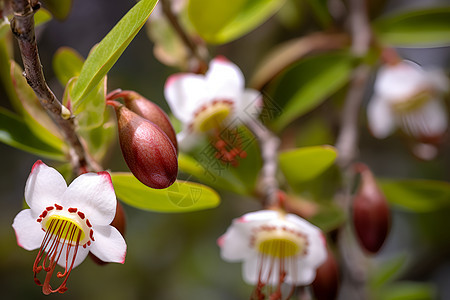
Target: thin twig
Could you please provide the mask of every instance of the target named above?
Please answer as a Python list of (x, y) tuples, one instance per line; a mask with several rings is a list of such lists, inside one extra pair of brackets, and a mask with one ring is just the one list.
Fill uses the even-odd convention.
[(74, 169), (74, 173), (80, 173), (88, 168), (88, 162), (85, 150), (80, 141), (75, 131), (75, 124), (68, 111), (58, 100), (54, 94), (47, 85), (40, 60), (35, 36), (34, 25), (34, 14), (39, 9), (39, 5), (36, 0), (32, 0), (33, 5), (27, 0), (14, 0), (12, 3), (14, 13), (14, 17), (11, 22), (11, 28), (18, 41), (19, 46), (24, 66), (24, 75), (28, 83), (35, 93), (43, 107), (49, 114), (61, 130), (70, 147), (70, 158)]
[(171, 4), (171, 0), (160, 0), (162, 7), (163, 12), (180, 38), (184, 44), (189, 50), (191, 53), (191, 57), (197, 59), (199, 72), (206, 70), (207, 66), (207, 62), (205, 56), (201, 53), (207, 53), (206, 49), (201, 49), (198, 43), (194, 42), (181, 25), (177, 17), (172, 10)]
[[(358, 127), (359, 113), (370, 73), (371, 69), (369, 65), (360, 64), (353, 72), (347, 96), (342, 113), (341, 126), (336, 145), (339, 155), (337, 162), (343, 173), (343, 193), (340, 195), (341, 205), (346, 212), (350, 215), (352, 199), (351, 191), (355, 176), (353, 171), (349, 167), (358, 155), (358, 138), (359, 134)], [(342, 289), (348, 296), (352, 295), (357, 299), (366, 299), (367, 260), (358, 246), (349, 223), (340, 230), (338, 244), (342, 260), (342, 270), (343, 276)], [(366, 55), (370, 46), (372, 35), (369, 22), (367, 17), (366, 4), (366, 0), (349, 0), (349, 17), (352, 40), (351, 50), (355, 57), (362, 57)]]
[(276, 206), (278, 202), (278, 198), (277, 194), (278, 190), (278, 182), (276, 176), (278, 168), (278, 159), (277, 154), (280, 143), (280, 140), (257, 119), (251, 118), (246, 124), (259, 141), (263, 160), (263, 165), (260, 176), (259, 187), (263, 193), (264, 205), (266, 207)]
[[(341, 127), (339, 135), (337, 139), (336, 146), (339, 152), (338, 164), (345, 169), (355, 158), (357, 154), (358, 126), (358, 113), (362, 102), (365, 89), (370, 73), (370, 67), (366, 65), (362, 64), (354, 70), (352, 79), (343, 110)], [(352, 53), (357, 57), (361, 57), (365, 55), (369, 48), (372, 36), (367, 14), (365, 0), (349, 0), (350, 14), (350, 22), (352, 38), (352, 46), (351, 44)]]

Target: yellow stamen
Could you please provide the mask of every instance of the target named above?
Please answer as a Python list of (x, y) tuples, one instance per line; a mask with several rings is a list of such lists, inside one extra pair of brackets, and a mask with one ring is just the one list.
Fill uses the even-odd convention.
[(307, 244), (306, 238), (302, 234), (291, 231), (285, 228), (277, 228), (273, 229), (271, 228), (260, 231), (256, 236), (255, 245), (257, 250), (264, 255), (265, 255), (277, 258), (284, 258), (296, 256), (305, 253)]
[(206, 132), (212, 129), (220, 128), (222, 124), (231, 113), (232, 106), (227, 102), (222, 102), (220, 101), (207, 106), (197, 114), (194, 121), (193, 126), (194, 131), (202, 132)]
[(431, 91), (427, 90), (424, 90), (408, 98), (401, 101), (395, 101), (391, 103), (391, 106), (394, 111), (398, 113), (407, 112), (413, 111), (421, 107), (425, 104), (431, 99), (433, 95)]
[[(54, 214), (44, 220), (42, 226), (45, 231), (49, 230), (49, 226), (51, 225), (53, 220), (60, 220), (60, 222), (56, 222), (55, 228), (51, 228), (52, 232), (59, 232), (60, 236), (61, 236), (67, 241), (74, 245), (76, 244), (79, 233), (81, 233), (79, 240), (82, 241), (84, 240), (86, 236), (85, 231), (82, 226), (76, 222), (73, 218), (69, 218), (62, 215), (58, 215)], [(69, 234), (69, 229), (70, 231), (74, 230), (74, 234)]]

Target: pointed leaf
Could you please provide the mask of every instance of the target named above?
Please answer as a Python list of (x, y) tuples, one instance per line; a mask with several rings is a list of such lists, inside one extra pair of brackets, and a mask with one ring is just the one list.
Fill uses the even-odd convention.
[(22, 69), (13, 61), (11, 61), (11, 70), (10, 68), (12, 84), (17, 97), (12, 97), (11, 102), (15, 109), (22, 115), (24, 120), (34, 134), (42, 140), (58, 149), (62, 149), (64, 146), (64, 142), (57, 126), (43, 108), (40, 103), (36, 95), (32, 89), (28, 84), (25, 78), (22, 74)]
[(352, 59), (347, 53), (339, 52), (329, 52), (304, 59), (292, 66), (280, 75), (268, 88), (268, 93), (271, 99), (274, 99), (281, 108), (281, 114), (271, 124), (275, 130), (280, 130), (292, 121), (313, 109), (346, 84), (349, 78), (352, 68)]
[(376, 272), (371, 276), (370, 280), (370, 284), (371, 288), (376, 289), (376, 290), (382, 288), (386, 284), (393, 281), (405, 267), (407, 262), (407, 258), (406, 254), (400, 254), (396, 256), (387, 260), (387, 261), (383, 262), (377, 266)]
[(378, 291), (380, 292), (379, 296), (375, 299), (382, 300), (431, 300), (436, 299), (436, 290), (434, 286), (429, 283), (406, 281), (395, 283), (389, 285)]
[(215, 188), (220, 189), (232, 191), (239, 194), (246, 194), (245, 187), (239, 182), (232, 178), (230, 178), (229, 174), (223, 174), (224, 166), (220, 165), (220, 162), (215, 162), (212, 164), (207, 164), (205, 161), (202, 165), (203, 160), (197, 160), (190, 156), (184, 153), (180, 153), (178, 159), (178, 164), (179, 170), (183, 172), (193, 176), (197, 179), (206, 184)]
[(214, 43), (225, 43), (236, 39), (249, 32), (264, 22), (271, 16), (284, 4), (285, 0), (236, 0), (232, 1), (212, 0), (189, 0), (188, 12), (190, 19), (197, 31), (207, 42)]
[(450, 45), (450, 6), (431, 8), (393, 14), (380, 18), (374, 23), (374, 28), (377, 36), (382, 42), (392, 46), (401, 47), (438, 47)]
[(450, 183), (430, 180), (412, 179), (380, 179), (378, 182), (389, 203), (390, 203), (400, 208), (411, 212), (424, 213), (441, 210), (441, 209), (450, 207)]
[(326, 146), (316, 146), (300, 148), (283, 152), (279, 154), (279, 158), (280, 168), (290, 185), (293, 186), (298, 185), (305, 181), (311, 180), (320, 174), (333, 164), (337, 156), (336, 149), (333, 147), (324, 145)]
[(320, 228), (324, 232), (329, 232), (334, 230), (340, 227), (346, 220), (346, 216), (344, 212), (341, 208), (334, 204), (326, 204), (320, 205), (319, 212), (308, 220), (313, 224)]
[(80, 75), (71, 95), (74, 109), (77, 109), (85, 99), (84, 98), (101, 80), (111, 68), (147, 20), (158, 0), (141, 0), (122, 18), (89, 55), (81, 71)]
[(53, 58), (53, 68), (56, 75), (61, 84), (65, 86), (72, 77), (79, 77), (84, 61), (83, 57), (75, 50), (71, 48), (67, 47), (63, 47), (58, 49)]
[(110, 151), (112, 142), (116, 139), (116, 135), (117, 130), (116, 121), (109, 112), (110, 111), (106, 110), (104, 119), (108, 120), (101, 125), (101, 126), (87, 130), (83, 128), (79, 128), (78, 132), (86, 142), (89, 152), (93, 157), (98, 162), (102, 161), (106, 154)]
[(169, 213), (196, 211), (213, 208), (219, 205), (220, 201), (220, 197), (215, 191), (210, 188), (200, 184), (191, 182), (178, 180), (171, 186), (165, 189), (152, 189), (146, 186), (139, 181), (130, 173), (112, 173), (111, 175), (114, 187), (117, 197), (127, 204), (140, 209), (159, 212), (171, 212)]
[(20, 117), (10, 112), (3, 108), (0, 108), (0, 141), (11, 146), (31, 153), (37, 155), (57, 160), (65, 161), (65, 154), (59, 149), (57, 149), (49, 145), (37, 138), (34, 134), (20, 118)]
[(63, 102), (67, 107), (71, 108), (72, 112), (75, 116), (78, 126), (82, 130), (87, 130), (95, 128), (103, 124), (106, 105), (106, 87), (107, 79), (106, 76), (97, 85), (97, 86), (86, 95), (80, 105), (73, 107), (72, 104), (71, 92), (76, 84), (78, 78), (74, 77), (70, 79), (66, 87), (64, 94)]

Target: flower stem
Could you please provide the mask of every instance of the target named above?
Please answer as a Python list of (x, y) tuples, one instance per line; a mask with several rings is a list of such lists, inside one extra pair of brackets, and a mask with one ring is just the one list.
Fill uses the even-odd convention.
[(196, 59), (198, 63), (197, 72), (202, 73), (206, 70), (208, 65), (207, 61), (205, 57), (207, 55), (202, 55), (202, 53), (207, 53), (207, 49), (200, 49), (200, 45), (192, 40), (190, 36), (186, 32), (179, 22), (177, 16), (173, 13), (171, 5), (171, 0), (160, 0), (162, 6), (162, 10), (175, 31), (178, 35), (184, 44), (190, 51), (192, 57)]
[[(350, 215), (352, 203), (352, 188), (355, 177), (355, 170), (351, 167), (358, 155), (358, 123), (361, 106), (371, 70), (369, 65), (362, 63), (354, 69), (341, 117), (341, 127), (337, 139), (336, 146), (339, 154), (337, 162), (343, 173), (343, 192), (337, 197), (342, 208)], [(343, 284), (342, 289), (353, 295), (359, 299), (363, 299), (367, 298), (366, 292), (367, 270), (367, 259), (362, 252), (357, 243), (349, 222), (339, 231), (338, 244), (342, 261)], [(349, 0), (349, 21), (352, 40), (351, 48), (352, 52), (355, 57), (363, 57), (368, 53), (372, 38), (372, 34), (367, 14), (366, 0)]]
[(46, 82), (40, 60), (35, 36), (34, 25), (34, 15), (41, 5), (35, 0), (13, 0), (12, 5), (14, 12), (14, 17), (11, 22), (11, 29), (18, 42), (24, 66), (24, 75), (28, 83), (37, 96), (42, 106), (52, 118), (61, 130), (66, 140), (70, 147), (70, 160), (72, 164), (74, 173), (79, 175), (80, 171), (89, 167), (87, 155), (84, 147), (75, 131), (74, 119), (67, 115), (68, 110), (61, 104), (48, 86)]
[(259, 188), (262, 192), (264, 201), (263, 205), (266, 207), (278, 206), (278, 182), (276, 176), (278, 168), (278, 159), (277, 155), (280, 142), (279, 138), (275, 135), (257, 119), (251, 118), (246, 124), (259, 141), (263, 160), (263, 165), (260, 177)]

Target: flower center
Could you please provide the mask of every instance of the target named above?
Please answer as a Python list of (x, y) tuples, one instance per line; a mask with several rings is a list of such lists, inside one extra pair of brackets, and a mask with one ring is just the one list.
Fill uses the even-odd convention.
[(269, 299), (290, 299), (295, 287), (296, 286), (292, 285), (287, 297), (283, 297), (282, 286), (285, 281), (296, 282), (297, 270), (300, 262), (299, 258), (307, 254), (308, 242), (306, 235), (301, 232), (285, 226), (264, 225), (256, 229), (251, 241), (251, 246), (259, 253), (258, 262), (259, 273), (257, 286), (253, 292), (252, 299), (266, 299), (266, 293), (269, 293)]
[(256, 249), (263, 255), (275, 258), (288, 258), (306, 254), (307, 240), (304, 234), (288, 228), (286, 227), (270, 227), (268, 226), (261, 229), (256, 235), (254, 244)]
[(233, 102), (229, 100), (215, 100), (201, 107), (195, 112), (194, 117), (194, 121), (192, 124), (192, 130), (199, 132), (206, 132), (215, 129), (220, 128), (225, 120), (226, 120), (232, 111), (233, 107)]
[(418, 109), (428, 102), (428, 101), (432, 99), (433, 94), (432, 91), (428, 90), (423, 90), (419, 92), (408, 98), (391, 102), (391, 106), (394, 112), (399, 113), (405, 113), (413, 111)]
[[(49, 294), (55, 292), (63, 293), (67, 290), (66, 283), (74, 265), (79, 246), (85, 248), (91, 244), (94, 240), (92, 225), (86, 217), (84, 213), (75, 208), (66, 208), (55, 203), (54, 206), (47, 207), (39, 216), (36, 221), (40, 223), (45, 234), (44, 238), (33, 266), (34, 277), (35, 283), (43, 287), (43, 294)], [(57, 289), (53, 290), (50, 285), (50, 281), (53, 273), (58, 262), (65, 265), (65, 269), (63, 273), (57, 272), (57, 277), (64, 280)], [(46, 272), (44, 284), (36, 277), (43, 270)]]

